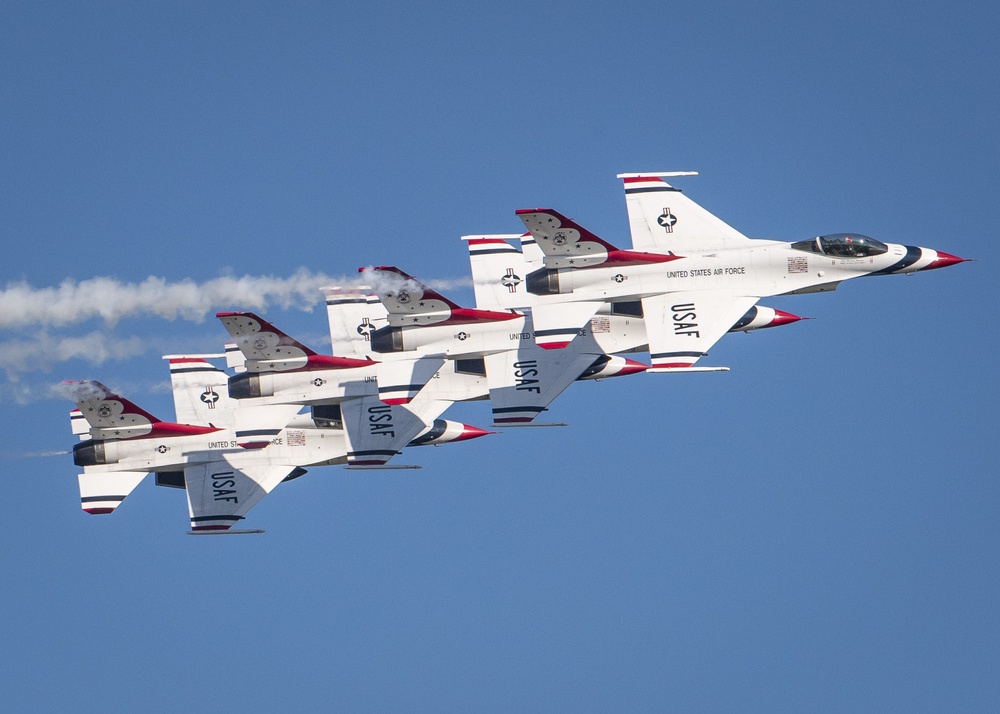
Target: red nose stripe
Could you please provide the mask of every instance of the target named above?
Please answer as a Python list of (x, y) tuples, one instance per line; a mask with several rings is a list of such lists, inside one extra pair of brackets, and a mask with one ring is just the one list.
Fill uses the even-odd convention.
[(463, 424), (463, 431), (453, 441), (463, 441), (481, 437), (487, 435), (497, 433), (484, 430), (480, 428), (467, 424)]
[(649, 367), (648, 365), (626, 358), (626, 363), (617, 374), (620, 375), (627, 375), (634, 374), (646, 371)]
[(778, 326), (795, 322), (801, 320), (802, 318), (793, 314), (783, 311), (775, 309), (775, 316), (767, 326)]
[(926, 270), (935, 269), (954, 265), (965, 261), (967, 260), (947, 253), (937, 251), (937, 259), (923, 269)]

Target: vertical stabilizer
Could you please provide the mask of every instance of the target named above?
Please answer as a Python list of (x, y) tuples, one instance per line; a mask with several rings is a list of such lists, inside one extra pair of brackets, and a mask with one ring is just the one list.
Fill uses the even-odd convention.
[(388, 313), (370, 287), (363, 286), (355, 288), (332, 287), (323, 289), (326, 296), (327, 311), (332, 347), (332, 354), (370, 359), (376, 359), (374, 352), (371, 348), (371, 336), (375, 330), (388, 325)]
[[(531, 295), (527, 293), (525, 279), (532, 268), (527, 265), (524, 253), (508, 241), (521, 239), (518, 234), (497, 236), (485, 235), (462, 236), (468, 248), (476, 302), (479, 309), (499, 310), (529, 307), (532, 303)], [(540, 251), (537, 267), (541, 267)]]

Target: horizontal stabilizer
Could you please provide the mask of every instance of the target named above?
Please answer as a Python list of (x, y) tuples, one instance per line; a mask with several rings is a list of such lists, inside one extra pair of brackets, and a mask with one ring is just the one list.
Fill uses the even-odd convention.
[(377, 363), (376, 368), (376, 375), (379, 399), (387, 404), (405, 404), (410, 402), (444, 364), (444, 359), (436, 357), (396, 360)]
[(113, 512), (146, 476), (146, 472), (119, 471), (110, 473), (83, 473), (78, 476), (82, 510), (93, 515), (108, 514)]
[(581, 333), (603, 303), (599, 302), (569, 302), (543, 305), (537, 305), (532, 308), (532, 320), (535, 342), (542, 349), (559, 349), (567, 347), (572, 340)]

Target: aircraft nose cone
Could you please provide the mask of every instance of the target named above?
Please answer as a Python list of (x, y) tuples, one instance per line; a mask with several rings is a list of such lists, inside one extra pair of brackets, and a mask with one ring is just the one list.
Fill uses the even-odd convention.
[(768, 327), (788, 324), (802, 320), (802, 317), (780, 310), (774, 309), (775, 316), (767, 326)]
[(935, 269), (949, 266), (968, 261), (967, 260), (944, 252), (936, 251), (937, 258), (923, 269), (926, 270)]
[(492, 434), (495, 434), (496, 432), (487, 431), (471, 425), (463, 424), (463, 431), (453, 441), (461, 441), (473, 439)]
[(648, 365), (631, 359), (625, 358), (625, 364), (618, 373), (619, 376), (634, 374), (646, 371), (649, 367)]

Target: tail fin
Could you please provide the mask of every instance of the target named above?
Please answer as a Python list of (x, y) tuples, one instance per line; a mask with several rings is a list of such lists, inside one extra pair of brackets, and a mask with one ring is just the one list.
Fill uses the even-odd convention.
[(406, 318), (406, 324), (416, 324), (441, 321), (442, 316), (446, 317), (461, 307), (394, 266), (377, 266), (358, 269), (371, 284), (379, 299), (388, 312), (390, 324), (401, 324), (400, 318)]
[[(485, 235), (463, 236), (462, 240), (467, 242), (477, 308), (491, 310), (514, 309), (528, 307), (533, 303), (532, 296), (527, 292), (525, 281), (527, 275), (532, 269), (526, 262), (524, 252), (507, 241), (521, 238), (516, 235)], [(541, 259), (535, 268), (541, 268)]]
[(618, 175), (623, 181), (630, 228), (634, 250), (667, 253), (673, 251), (687, 252), (738, 247), (749, 239), (684, 195), (677, 189), (663, 181), (662, 176), (694, 175), (692, 171), (668, 173), (627, 173)]
[(70, 411), (70, 422), (72, 434), (77, 435), (81, 441), (86, 440), (91, 438), (90, 433), (90, 427), (87, 421), (80, 410), (81, 409), (75, 408)]
[(379, 298), (389, 314), (389, 325), (409, 327), (447, 323), (459, 324), (502, 321), (520, 319), (522, 315), (515, 313), (461, 307), (397, 268), (389, 266), (380, 266), (372, 268), (360, 268), (370, 280)]
[(162, 421), (125, 398), (115, 394), (102, 383), (92, 380), (62, 382), (69, 396), (76, 404), (78, 409), (90, 427), (91, 436), (114, 436), (118, 438), (127, 438), (146, 435), (152, 431), (154, 425)]
[(388, 324), (388, 313), (372, 290), (366, 286), (354, 288), (329, 287), (324, 289), (333, 354), (354, 355), (360, 358), (369, 358), (373, 353), (371, 346), (371, 335), (378, 329)]
[(545, 256), (530, 232), (527, 232), (520, 237), (521, 252), (526, 265), (525, 272), (530, 272), (544, 267), (544, 260)]
[(520, 218), (545, 256), (545, 264), (548, 268), (571, 267), (582, 267), (604, 263), (608, 258), (608, 254), (617, 251), (618, 249), (581, 226), (574, 221), (551, 209), (520, 209), (515, 212)]
[(179, 422), (193, 424), (212, 424), (219, 427), (232, 426), (234, 406), (228, 391), (228, 376), (223, 370), (208, 362), (208, 359), (220, 358), (225, 355), (215, 354), (211, 355), (166, 355), (162, 358), (168, 361), (176, 418)]
[(251, 312), (220, 312), (215, 315), (226, 329), (245, 357), (245, 368), (250, 371), (258, 371), (259, 363), (267, 363), (268, 369), (280, 371), (302, 367), (310, 356), (317, 355), (314, 351), (302, 344), (259, 316)]
[(247, 371), (246, 366), (246, 358), (235, 342), (227, 342), (225, 345), (225, 355), (227, 368), (232, 369), (237, 375)]
[(262, 318), (250, 312), (220, 313), (217, 316), (236, 341), (245, 358), (243, 366), (247, 372), (279, 372), (303, 369), (351, 369), (370, 365), (372, 361), (318, 354)]
[[(99, 382), (92, 380), (68, 381), (62, 383), (71, 399), (76, 402), (78, 409), (90, 427), (89, 436), (94, 439), (126, 439), (148, 437), (162, 437), (209, 433), (218, 430), (218, 427), (208, 427), (162, 421), (123, 397), (116, 394)], [(83, 436), (76, 426), (74, 432)]]

